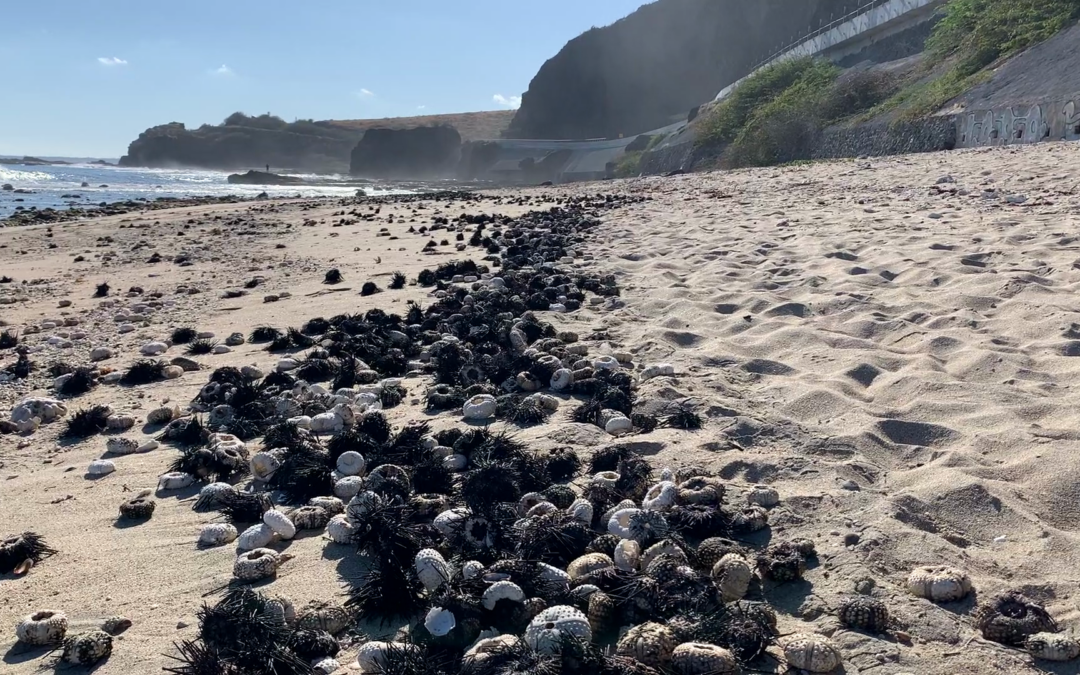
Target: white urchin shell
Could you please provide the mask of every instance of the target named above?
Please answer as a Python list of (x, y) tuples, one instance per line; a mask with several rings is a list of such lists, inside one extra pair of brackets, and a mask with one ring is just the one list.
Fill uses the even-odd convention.
[(64, 639), (68, 626), (66, 615), (62, 612), (51, 610), (41, 610), (25, 617), (16, 626), (16, 636), (19, 641), (27, 645), (36, 646), (42, 646), (58, 644)]
[(557, 605), (540, 612), (529, 624), (523, 637), (530, 647), (541, 654), (556, 654), (560, 651), (564, 636), (572, 636), (584, 642), (591, 642), (592, 635), (591, 628), (586, 615), (576, 608), (565, 605)]
[(363, 488), (364, 484), (363, 478), (359, 476), (347, 476), (337, 481), (336, 481), (333, 488), (335, 496), (343, 500), (348, 500), (360, 493)]
[(433, 549), (421, 549), (414, 558), (414, 567), (420, 581), (429, 592), (434, 591), (447, 582), (451, 577), (450, 569), (442, 554)]
[(559, 568), (542, 562), (538, 562), (537, 566), (541, 579), (550, 582), (555, 582), (568, 587), (571, 580), (570, 575), (565, 571)]
[(159, 490), (177, 490), (186, 488), (190, 486), (194, 483), (195, 479), (193, 475), (183, 472), (169, 472), (159, 476), (158, 487)]
[(440, 531), (444, 536), (450, 536), (470, 515), (469, 509), (455, 508), (443, 512), (436, 516), (433, 522), (434, 527)]
[(345, 513), (352, 523), (355, 525), (363, 522), (367, 514), (382, 504), (383, 500), (377, 493), (370, 491), (361, 491), (353, 497), (345, 508)]
[(253, 455), (249, 461), (249, 466), (252, 476), (257, 480), (265, 482), (269, 481), (280, 467), (281, 462), (274, 452), (262, 451)]
[(614, 562), (611, 557), (603, 553), (589, 553), (575, 559), (567, 566), (566, 571), (571, 580), (575, 580), (582, 576), (598, 570), (614, 566)]
[(649, 489), (642, 503), (643, 509), (656, 510), (666, 510), (675, 505), (677, 490), (676, 486), (673, 482), (667, 481), (662, 481)]
[(359, 649), (357, 655), (357, 663), (362, 673), (378, 673), (387, 665), (386, 655), (391, 647), (401, 650), (416, 650), (415, 646), (404, 643), (391, 643), (379, 641), (373, 641), (363, 644)]
[(1080, 657), (1080, 642), (1066, 634), (1048, 633), (1038, 633), (1027, 638), (1024, 644), (1025, 649), (1036, 658), (1052, 661), (1070, 661)]
[(481, 562), (473, 560), (465, 562), (462, 567), (462, 578), (467, 580), (475, 578), (482, 574), (485, 568)]
[(312, 665), (313, 671), (318, 675), (331, 675), (341, 669), (341, 664), (331, 656), (316, 660)]
[(250, 527), (238, 536), (238, 548), (248, 551), (263, 548), (273, 542), (277, 536), (273, 529), (265, 523), (261, 523)]
[(235, 489), (231, 484), (220, 482), (216, 482), (205, 485), (200, 491), (200, 500), (204, 500), (210, 507), (219, 505), (221, 500), (225, 495), (235, 493)]
[(242, 581), (255, 581), (274, 576), (282, 561), (282, 557), (275, 551), (265, 548), (257, 548), (241, 554), (235, 561), (233, 571), (234, 577)]
[(669, 540), (665, 540), (650, 546), (642, 552), (640, 560), (640, 565), (642, 569), (647, 569), (655, 559), (661, 555), (672, 555), (686, 562), (686, 554), (679, 546)]
[(263, 522), (267, 525), (278, 535), (285, 540), (293, 539), (296, 533), (296, 527), (286, 514), (276, 510), (270, 509), (263, 514)]
[(642, 512), (642, 509), (634, 507), (630, 508), (624, 508), (614, 513), (607, 525), (608, 532), (625, 539), (631, 537), (630, 526), (630, 521), (632, 517)]
[(297, 616), (294, 604), (287, 596), (281, 594), (277, 594), (267, 597), (267, 608), (275, 614), (275, 617), (280, 619), (281, 623), (290, 626), (294, 625), (297, 620)]
[(746, 495), (748, 503), (768, 508), (775, 506), (779, 503), (780, 499), (778, 491), (770, 486), (760, 485), (755, 485)]
[(466, 651), (463, 664), (467, 666), (476, 666), (482, 663), (496, 653), (500, 653), (517, 645), (521, 642), (521, 638), (511, 634), (486, 637), (481, 638)]
[(544, 501), (535, 505), (527, 512), (526, 516), (531, 518), (551, 513), (558, 510), (556, 506), (550, 502)]
[(640, 545), (637, 541), (630, 539), (622, 539), (616, 546), (613, 557), (614, 564), (618, 569), (628, 572), (633, 572), (638, 571), (640, 567), (641, 549)]
[(355, 530), (348, 517), (343, 514), (339, 514), (331, 518), (326, 529), (329, 538), (336, 543), (343, 544), (351, 543), (353, 534)]
[(343, 453), (337, 460), (336, 465), (337, 471), (344, 476), (362, 476), (365, 468), (365, 458), (358, 452), (352, 451), (348, 451)]
[(929, 566), (914, 569), (909, 575), (907, 581), (908, 589), (913, 594), (937, 602), (950, 602), (964, 598), (972, 591), (972, 585), (970, 579), (966, 573), (961, 570), (945, 566)]
[(230, 543), (237, 539), (238, 534), (236, 528), (230, 524), (226, 523), (213, 523), (202, 526), (199, 537), (199, 543), (205, 546), (219, 546)]
[(425, 615), (424, 625), (428, 632), (437, 637), (443, 637), (450, 633), (456, 626), (456, 618), (452, 612), (446, 609), (439, 607), (434, 607)]
[(604, 428), (605, 432), (611, 435), (616, 436), (627, 434), (633, 430), (633, 424), (631, 419), (620, 413), (616, 413), (608, 416), (604, 422)]
[(495, 417), (497, 410), (497, 403), (494, 396), (487, 394), (479, 394), (466, 401), (462, 408), (464, 419), (469, 420), (483, 420)]
[(518, 513), (521, 515), (525, 515), (536, 505), (546, 500), (544, 496), (537, 492), (530, 492), (520, 498), (518, 506)]
[(731, 602), (742, 599), (747, 593), (753, 574), (753, 569), (746, 559), (736, 553), (729, 553), (722, 557), (713, 567), (711, 571), (712, 580), (720, 592), (724, 602)]
[(344, 513), (346, 507), (340, 498), (329, 496), (318, 496), (309, 500), (308, 504), (312, 506), (323, 508), (328, 514), (332, 516)]
[(563, 391), (570, 387), (573, 383), (573, 372), (565, 368), (558, 368), (552, 375), (550, 379), (550, 388), (554, 391)]
[(813, 673), (828, 673), (839, 667), (842, 662), (842, 657), (839, 650), (831, 640), (824, 636), (815, 634), (797, 633), (786, 638), (780, 643), (789, 666)]
[(614, 471), (604, 471), (598, 473), (593, 476), (592, 481), (594, 483), (610, 487), (614, 487), (620, 478), (620, 475)]
[(443, 465), (451, 472), (456, 473), (464, 471), (468, 466), (468, 457), (462, 454), (455, 453), (448, 456), (443, 459)]
[(151, 411), (147, 415), (147, 424), (152, 425), (158, 425), (167, 424), (179, 416), (177, 409), (166, 407), (161, 407)]
[(87, 474), (94, 476), (102, 476), (110, 474), (115, 471), (116, 468), (114, 463), (110, 460), (98, 459), (89, 463), (87, 470)]
[(309, 505), (297, 508), (289, 516), (297, 530), (315, 530), (323, 528), (329, 522), (330, 516), (326, 510), (321, 507)]
[(127, 455), (135, 453), (139, 448), (139, 443), (132, 439), (124, 437), (109, 438), (106, 442), (106, 452), (113, 455)]
[(574, 519), (591, 527), (594, 513), (593, 505), (587, 499), (579, 498), (572, 503), (568, 509), (568, 513), (572, 515)]
[(620, 638), (617, 644), (616, 653), (622, 656), (628, 656), (657, 669), (666, 669), (677, 645), (673, 631), (666, 626), (653, 622), (647, 622), (633, 627)]
[(493, 610), (499, 600), (509, 600), (513, 602), (524, 602), (526, 598), (525, 594), (521, 587), (509, 581), (498, 581), (490, 586), (484, 591), (481, 601), (485, 609)]
[(106, 426), (109, 430), (120, 431), (130, 429), (136, 425), (136, 417), (129, 415), (112, 415), (106, 419)]
[(706, 643), (685, 643), (677, 646), (671, 654), (671, 667), (676, 675), (725, 675), (739, 672), (739, 665), (732, 652), (721, 647)]
[(65, 640), (62, 660), (68, 663), (79, 665), (91, 666), (110, 655), (113, 643), (112, 636), (100, 630), (90, 631), (90, 632), (70, 637)]

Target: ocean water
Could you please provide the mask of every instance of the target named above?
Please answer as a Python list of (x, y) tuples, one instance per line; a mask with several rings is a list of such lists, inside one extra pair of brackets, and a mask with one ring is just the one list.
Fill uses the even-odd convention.
[[(101, 203), (140, 199), (152, 200), (162, 197), (189, 198), (205, 196), (228, 196), (254, 197), (264, 191), (273, 197), (299, 196), (354, 196), (357, 187), (332, 184), (348, 180), (347, 176), (322, 176), (291, 174), (310, 180), (327, 181), (331, 184), (307, 187), (230, 185), (227, 181), (228, 172), (187, 169), (155, 169), (108, 167), (91, 165), (26, 166), (17, 165), (0, 165), (0, 184), (11, 184), (14, 188), (29, 190), (29, 195), (0, 190), (0, 219), (9, 216), (19, 207), (66, 209), (74, 206), (84, 208), (95, 206)], [(396, 186), (372, 184), (363, 186), (368, 195), (404, 194), (415, 191)], [(83, 182), (91, 187), (81, 188)]]

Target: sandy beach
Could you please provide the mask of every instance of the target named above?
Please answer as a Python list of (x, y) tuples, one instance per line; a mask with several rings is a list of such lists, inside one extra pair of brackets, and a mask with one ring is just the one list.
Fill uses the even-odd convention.
[[(540, 313), (558, 329), (577, 332), (592, 353), (629, 351), (633, 370), (668, 362), (676, 373), (641, 382), (636, 397), (647, 404), (689, 400), (706, 419), (701, 431), (662, 429), (621, 439), (659, 468), (703, 465), (723, 478), (734, 501), (755, 484), (769, 484), (781, 495), (763, 539), (813, 539), (818, 557), (801, 582), (772, 587), (764, 597), (778, 612), (780, 633), (815, 632), (830, 636), (841, 649), (844, 673), (886, 675), (1074, 673), (1076, 665), (1045, 662), (982, 638), (972, 624), (971, 608), (996, 592), (1016, 589), (1042, 605), (1066, 632), (1080, 624), (1076, 571), (1080, 558), (1080, 391), (1072, 380), (1080, 373), (1080, 147), (1047, 142), (1038, 146), (816, 163), (790, 167), (488, 192), (482, 201), (380, 203), (377, 209), (356, 200), (290, 200), (202, 206), (0, 230), (0, 273), (15, 280), (0, 286), (0, 325), (19, 330), (36, 363), (87, 363), (92, 347), (109, 346), (117, 355), (96, 365), (124, 371), (143, 345), (185, 325), (214, 333), (216, 340), (263, 325), (299, 326), (310, 318), (378, 309), (403, 314), (409, 301), (432, 304), (431, 289), (415, 285), (360, 298), (364, 281), (386, 288), (394, 271), (414, 280), (420, 271), (451, 260), (483, 257), (480, 249), (455, 250), (453, 235), (407, 231), (466, 211), (518, 216), (568, 196), (613, 192), (647, 199), (601, 213), (602, 224), (580, 246), (577, 269), (616, 277), (622, 295), (566, 314)], [(49, 657), (15, 645), (14, 626), (25, 615), (44, 608), (65, 611), (73, 627), (94, 627), (115, 614), (133, 621), (98, 674), (154, 673), (175, 664), (173, 643), (198, 634), (197, 610), (232, 577), (234, 547), (197, 548), (199, 529), (217, 514), (191, 510), (196, 488), (159, 498), (152, 520), (133, 526), (117, 521), (117, 506), (141, 490), (153, 489), (177, 453), (170, 446), (116, 458), (117, 472), (93, 481), (84, 476), (88, 464), (105, 453), (102, 436), (75, 443), (59, 439), (62, 421), (27, 435), (0, 435), (0, 537), (34, 530), (59, 552), (21, 576), (0, 575), (0, 670), (14, 675), (37, 672)], [(194, 357), (204, 370), (139, 388), (102, 385), (68, 403), (70, 411), (101, 402), (140, 420), (129, 436), (149, 441), (141, 426), (148, 412), (163, 405), (187, 406), (215, 367), (253, 365), (269, 373), (280, 357), (247, 342), (224, 354)], [(355, 553), (308, 532), (287, 546), (294, 557), (264, 590), (288, 595), (298, 608), (311, 601), (340, 601), (347, 580), (358, 574)], [(616, 441), (595, 426), (572, 423), (565, 404), (549, 423), (517, 432), (537, 452), (571, 445), (583, 457)], [(908, 594), (905, 581), (912, 568), (942, 563), (968, 571), (976, 592), (964, 601), (940, 606)], [(841, 599), (859, 592), (885, 601), (897, 625), (890, 634), (874, 635), (841, 627), (835, 615)], [(439, 430), (460, 423), (461, 413), (423, 413), (428, 377), (408, 377), (404, 404), (386, 412), (394, 427), (422, 417)], [(52, 396), (47, 372), (0, 385), (0, 417), (27, 395)], [(151, 304), (132, 332), (120, 333), (117, 314)], [(328, 269), (341, 269), (341, 285), (322, 284)], [(344, 670), (355, 667), (355, 648), (338, 656)], [(70, 347), (45, 344), (61, 331), (69, 334)], [(258, 277), (259, 282), (239, 297), (223, 297)], [(3, 350), (0, 370), (15, 362), (13, 350)], [(92, 297), (102, 281), (112, 288), (107, 298)], [(776, 661), (761, 658), (754, 667), (776, 671)], [(429, 239), (450, 241), (422, 253)], [(184, 355), (175, 345), (162, 358)]]

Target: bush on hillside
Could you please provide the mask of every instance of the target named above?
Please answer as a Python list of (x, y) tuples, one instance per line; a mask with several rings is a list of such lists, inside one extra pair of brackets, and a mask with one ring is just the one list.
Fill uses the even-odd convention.
[(942, 19), (935, 27), (925, 46), (932, 62), (938, 63), (955, 56), (957, 60), (956, 68), (961, 75), (971, 75), (1003, 56), (1007, 56), (1050, 38), (1074, 21), (1080, 13), (1080, 0), (953, 0), (942, 9)]

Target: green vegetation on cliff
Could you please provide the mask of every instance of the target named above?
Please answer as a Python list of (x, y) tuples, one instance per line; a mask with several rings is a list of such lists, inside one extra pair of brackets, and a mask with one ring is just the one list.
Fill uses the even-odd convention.
[(941, 9), (942, 15), (926, 44), (926, 58), (921, 69), (910, 78), (911, 83), (871, 113), (876, 114), (899, 108), (901, 119), (912, 120), (934, 114), (954, 98), (985, 79), (989, 74), (986, 69), (1000, 59), (1010, 56), (1048, 39), (1074, 22), (1080, 14), (1080, 0), (953, 0)]
[(729, 168), (772, 165), (809, 158), (811, 144), (821, 129), (881, 103), (895, 91), (895, 81), (889, 76), (877, 71), (842, 73), (841, 69), (829, 62), (802, 57), (778, 63), (750, 76), (726, 98), (703, 115), (698, 127), (697, 143), (700, 147), (720, 151), (720, 165)]

